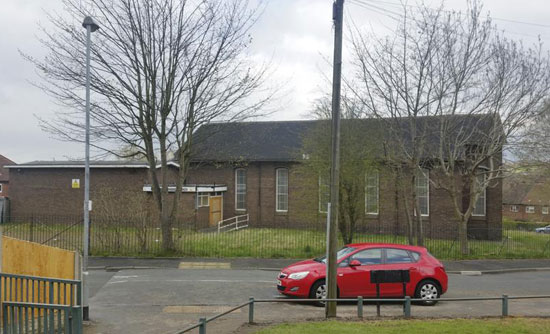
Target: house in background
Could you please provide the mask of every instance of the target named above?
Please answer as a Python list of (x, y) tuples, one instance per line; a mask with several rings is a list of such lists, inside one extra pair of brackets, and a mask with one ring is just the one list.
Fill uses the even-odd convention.
[(9, 191), (9, 169), (4, 167), (7, 165), (14, 165), (15, 163), (11, 160), (0, 154), (0, 223), (9, 220), (10, 205), (8, 193)]
[(4, 166), (9, 165), (15, 165), (15, 162), (2, 155), (0, 155), (0, 197), (10, 197), (8, 196), (9, 186), (9, 169), (4, 167)]
[[(185, 180), (180, 203), (181, 222), (199, 229), (213, 227), (222, 219), (248, 214), (251, 226), (296, 228), (317, 226), (322, 230), (326, 220), (326, 198), (315, 175), (313, 184), (305, 184), (304, 171), (298, 167), (309, 156), (303, 153), (303, 139), (323, 121), (277, 121), (267, 122), (216, 123), (202, 126), (195, 132), (191, 166)], [(31, 215), (78, 216), (82, 214), (84, 169), (83, 161), (36, 161), (10, 167), (12, 215), (21, 217)], [(153, 207), (148, 165), (142, 162), (97, 161), (91, 163), (91, 200), (93, 201), (91, 219), (97, 221), (105, 213), (127, 217), (146, 207)], [(364, 200), (358, 228), (367, 233), (405, 234), (407, 223), (401, 191), (390, 168), (381, 164), (381, 168), (365, 177), (368, 181), (363, 194)], [(417, 182), (426, 237), (456, 237), (457, 223), (452, 203), (445, 190), (435, 188), (430, 180), (430, 170)], [(502, 210), (502, 186), (500, 182), (493, 187), (489, 187), (480, 199), (469, 225), (471, 235), (483, 239), (497, 239), (501, 236)], [(179, 166), (171, 161), (168, 190), (173, 192)], [(378, 126), (372, 120), (363, 120), (366, 127)], [(156, 216), (154, 212), (149, 212), (151, 219)]]
[(538, 172), (523, 172), (511, 175), (504, 179), (503, 184), (503, 200), (502, 211), (503, 217), (512, 220), (520, 221), (543, 222), (550, 222), (550, 179), (545, 175)]

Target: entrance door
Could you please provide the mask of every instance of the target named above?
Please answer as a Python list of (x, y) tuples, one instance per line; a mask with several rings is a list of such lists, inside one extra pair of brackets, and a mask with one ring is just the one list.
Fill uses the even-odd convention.
[(218, 222), (222, 220), (223, 220), (223, 197), (221, 196), (210, 196), (209, 201), (210, 212), (209, 213), (209, 225), (212, 226), (217, 226)]

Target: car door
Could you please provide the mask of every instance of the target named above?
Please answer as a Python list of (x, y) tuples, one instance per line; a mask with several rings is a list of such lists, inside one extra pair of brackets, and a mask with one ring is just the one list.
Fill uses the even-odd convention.
[[(409, 270), (411, 279), (416, 275), (416, 270), (414, 264), (415, 260), (407, 250), (396, 248), (384, 248), (384, 259), (383, 270)], [(387, 297), (396, 296), (403, 296), (403, 287), (402, 283), (382, 283), (380, 286), (381, 296)], [(408, 285), (406, 291), (410, 291)]]
[[(340, 296), (343, 297), (368, 296), (376, 296), (376, 286), (370, 283), (370, 272), (373, 270), (379, 270), (382, 266), (382, 258), (383, 254), (381, 248), (372, 248), (370, 249), (361, 250), (351, 255), (340, 263), (338, 270), (338, 285), (340, 289)], [(358, 260), (361, 264), (358, 266), (353, 266), (348, 265), (354, 260)]]

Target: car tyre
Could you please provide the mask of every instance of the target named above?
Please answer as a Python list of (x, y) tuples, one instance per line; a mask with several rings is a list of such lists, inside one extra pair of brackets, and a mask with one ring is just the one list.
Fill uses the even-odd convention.
[(313, 303), (317, 306), (324, 306), (325, 302), (320, 300), (327, 298), (326, 297), (327, 291), (327, 289), (324, 278), (315, 282), (312, 286), (310, 290), (310, 296), (309, 294), (310, 299), (314, 299), (317, 300)]
[(438, 283), (432, 280), (422, 280), (417, 286), (415, 293), (415, 299), (422, 299), (421, 305), (429, 306), (433, 306), (437, 304), (437, 300), (441, 295), (441, 289)]

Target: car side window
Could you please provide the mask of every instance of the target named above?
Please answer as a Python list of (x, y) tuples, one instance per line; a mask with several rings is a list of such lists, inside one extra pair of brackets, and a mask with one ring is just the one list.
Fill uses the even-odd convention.
[(387, 249), (386, 250), (386, 264), (408, 263), (409, 263), (413, 262), (408, 252), (409, 251), (398, 249), (389, 248)]
[(414, 262), (418, 262), (420, 259), (420, 254), (416, 252), (410, 251), (410, 255), (412, 256)]
[(343, 260), (339, 263), (338, 267), (345, 267), (349, 266), (349, 258), (347, 258)]
[(362, 265), (372, 265), (381, 264), (382, 262), (382, 249), (369, 249), (361, 251), (360, 251), (356, 253), (350, 257), (350, 261), (354, 260), (358, 260), (361, 264)]

